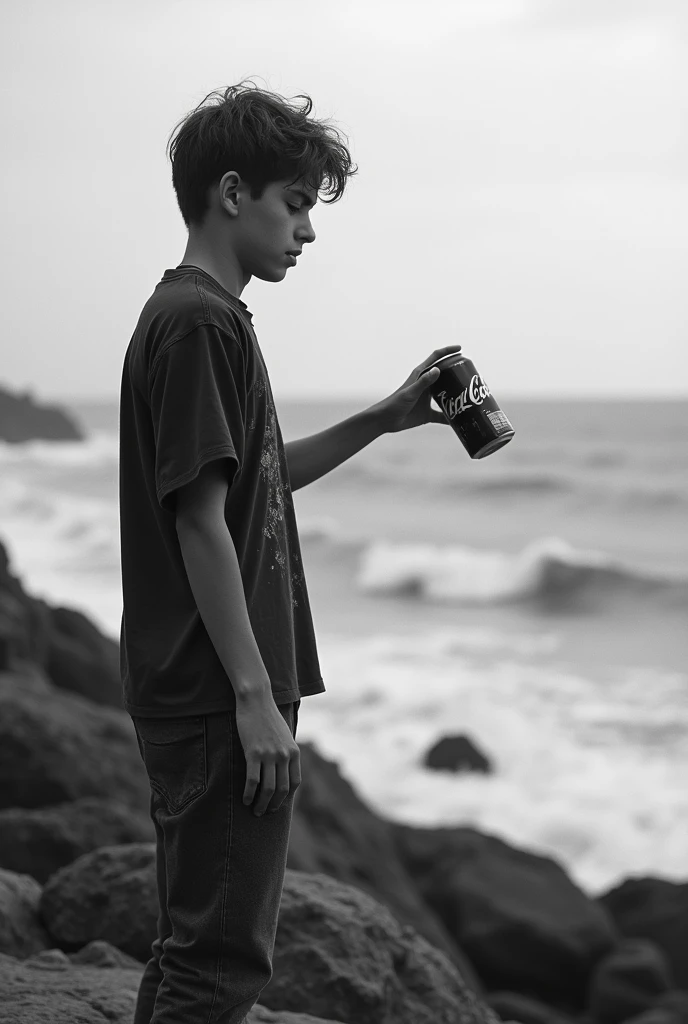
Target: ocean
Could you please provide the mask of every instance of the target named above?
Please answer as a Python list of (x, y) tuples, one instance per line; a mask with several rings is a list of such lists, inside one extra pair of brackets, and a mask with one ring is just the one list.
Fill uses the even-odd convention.
[[(449, 426), (432, 424), (380, 438), (331, 473), (293, 495), (326, 692), (303, 700), (298, 740), (310, 742), (331, 759), (373, 810), (396, 821), (427, 826), (469, 824), (525, 848), (556, 857), (582, 889), (595, 896), (627, 876), (649, 874), (677, 881), (688, 881), (688, 401), (535, 401), (501, 400), (517, 434), (511, 443), (486, 459), (472, 462)], [(89, 435), (85, 442), (0, 444), (0, 537), (8, 549), (11, 569), (31, 595), (80, 609), (117, 640), (122, 612), (118, 514), (118, 403), (62, 402)], [(276, 401), (284, 441), (317, 432), (372, 403), (364, 401)], [(456, 732), (467, 734), (494, 764), (493, 774), (451, 774), (424, 769), (422, 756), (442, 735)]]

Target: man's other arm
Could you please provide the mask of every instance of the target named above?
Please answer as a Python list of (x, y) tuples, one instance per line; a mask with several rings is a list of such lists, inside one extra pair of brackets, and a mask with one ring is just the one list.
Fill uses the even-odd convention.
[(254, 636), (248, 613), (242, 579), (235, 546), (224, 517), (224, 509), (231, 471), (231, 460), (224, 458), (205, 463), (194, 480), (178, 489), (176, 500), (176, 529), (184, 562), (192, 592), (204, 624), (238, 700), (271, 694), (271, 683)]

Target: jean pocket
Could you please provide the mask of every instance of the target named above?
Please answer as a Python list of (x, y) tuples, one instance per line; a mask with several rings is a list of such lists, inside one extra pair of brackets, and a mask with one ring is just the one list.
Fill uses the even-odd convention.
[(143, 750), (143, 758), (151, 787), (161, 798), (170, 814), (178, 813), (207, 790), (206, 722), (203, 715), (175, 718), (135, 718), (133, 722)]

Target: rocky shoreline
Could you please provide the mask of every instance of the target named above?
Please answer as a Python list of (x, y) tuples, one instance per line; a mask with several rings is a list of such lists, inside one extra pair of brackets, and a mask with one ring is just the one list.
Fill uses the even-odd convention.
[(69, 413), (60, 406), (35, 402), (29, 390), (17, 395), (0, 385), (0, 440), (13, 444), (33, 440), (66, 441), (81, 441), (85, 439), (84, 433)]
[[(313, 743), (301, 743), (302, 783), (297, 792), (274, 958), (274, 975), (248, 1019), (251, 1024), (494, 1024), (500, 1019), (528, 1024), (688, 1024), (688, 883), (631, 877), (596, 900), (586, 896), (556, 861), (467, 827), (425, 829), (395, 824), (374, 813)], [(10, 569), (4, 547), (0, 547), (0, 1021), (19, 1023), (130, 1022), (139, 980), (155, 934), (156, 904), (153, 825), (148, 815), (149, 789), (131, 721), (121, 705), (118, 646), (81, 613), (30, 597)], [(445, 742), (440, 767), (448, 767)], [(479, 757), (472, 770), (486, 770)]]

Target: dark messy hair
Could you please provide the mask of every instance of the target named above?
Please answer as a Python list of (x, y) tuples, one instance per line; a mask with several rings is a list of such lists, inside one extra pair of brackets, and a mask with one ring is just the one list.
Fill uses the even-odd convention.
[[(313, 106), (311, 98), (301, 94), (295, 98), (306, 100), (302, 107), (292, 105), (278, 94), (261, 89), (253, 83), (245, 86), (246, 79), (236, 85), (212, 92), (175, 126), (168, 141), (169, 153), (172, 164), (172, 180), (181, 214), (187, 227), (192, 223), (201, 224), (210, 206), (209, 191), (228, 170), (236, 170), (249, 187), (252, 200), (261, 198), (268, 183), (289, 178), (290, 184), (302, 178), (307, 186), (333, 198), (323, 202), (334, 203), (343, 195), (348, 178), (359, 170), (353, 166), (349, 151), (336, 128), (323, 121), (307, 118)], [(208, 99), (216, 101), (206, 105)]]

